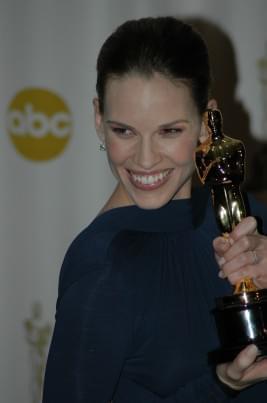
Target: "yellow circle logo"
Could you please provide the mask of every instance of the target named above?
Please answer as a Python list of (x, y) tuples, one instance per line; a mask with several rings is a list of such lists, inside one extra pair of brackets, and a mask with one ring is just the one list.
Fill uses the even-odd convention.
[(7, 127), (10, 138), (18, 152), (22, 154), (25, 158), (36, 161), (45, 161), (56, 157), (64, 150), (70, 138), (72, 129), (72, 121), (70, 111), (64, 100), (55, 93), (47, 89), (35, 88), (28, 88), (17, 93), (8, 106), (7, 119)]

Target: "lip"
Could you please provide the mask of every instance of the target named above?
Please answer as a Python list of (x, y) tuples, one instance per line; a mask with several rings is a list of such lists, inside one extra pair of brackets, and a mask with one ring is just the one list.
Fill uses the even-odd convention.
[[(168, 181), (174, 169), (170, 168), (171, 169), (158, 170), (160, 171), (147, 172), (137, 171), (127, 170), (129, 179), (132, 185), (137, 188), (143, 190), (148, 191), (160, 188), (163, 185)], [(140, 181), (135, 179), (134, 176), (139, 176), (149, 178), (149, 177), (160, 176), (158, 175), (163, 174), (163, 178), (159, 179), (152, 183), (144, 183)]]

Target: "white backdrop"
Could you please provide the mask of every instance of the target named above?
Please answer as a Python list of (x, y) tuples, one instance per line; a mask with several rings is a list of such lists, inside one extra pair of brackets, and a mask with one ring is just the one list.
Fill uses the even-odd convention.
[[(256, 62), (264, 56), (267, 39), (267, 0), (150, 0), (0, 0), (0, 133), (0, 213), (1, 221), (0, 244), (0, 321), (1, 325), (0, 348), (0, 383), (1, 403), (22, 403), (37, 402), (33, 389), (38, 382), (32, 377), (37, 375), (39, 360), (37, 347), (45, 346), (42, 330), (47, 323), (53, 326), (57, 290), (58, 274), (65, 251), (73, 237), (89, 223), (101, 207), (114, 186), (114, 180), (109, 172), (104, 153), (98, 152), (98, 142), (94, 131), (91, 100), (95, 94), (95, 64), (98, 51), (103, 41), (112, 30), (126, 19), (167, 14), (183, 17), (199, 17), (218, 25), (230, 39), (235, 53), (237, 68), (236, 98), (240, 100), (250, 119), (250, 129), (255, 138), (267, 138), (262, 122), (265, 115), (261, 102), (261, 89)], [(35, 312), (35, 320), (32, 316), (32, 308), (35, 302), (41, 303), (42, 313)], [(31, 319), (27, 334), (24, 323), (27, 318)], [(53, 148), (56, 155), (50, 159), (49, 152)], [(29, 133), (36, 137), (32, 143), (29, 139)], [(227, 75), (223, 84), (227, 86)], [(222, 61), (226, 57), (222, 51)], [(48, 147), (47, 154), (43, 151)]]

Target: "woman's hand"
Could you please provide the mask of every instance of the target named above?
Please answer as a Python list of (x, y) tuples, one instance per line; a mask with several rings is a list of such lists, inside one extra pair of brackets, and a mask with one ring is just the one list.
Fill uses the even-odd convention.
[(267, 359), (263, 358), (256, 361), (258, 350), (255, 345), (248, 345), (245, 349), (241, 351), (235, 359), (231, 363), (227, 363), (219, 364), (216, 369), (217, 375), (220, 381), (231, 388), (235, 390), (241, 390), (256, 383), (267, 379)]
[(218, 237), (213, 241), (213, 245), (216, 259), (220, 268), (219, 276), (222, 278), (228, 278), (231, 284), (235, 285), (239, 281), (245, 277), (249, 277), (253, 279), (255, 285), (259, 288), (267, 288), (267, 237), (259, 234), (257, 230), (257, 223), (254, 217), (246, 217), (238, 224), (230, 234), (228, 238), (222, 237)]
[[(257, 230), (257, 223), (254, 217), (247, 217), (241, 221), (229, 235), (227, 238), (222, 237), (218, 237), (214, 240), (213, 245), (215, 252), (215, 256), (220, 268), (219, 277), (226, 278), (234, 285), (244, 278), (249, 277), (253, 279), (255, 285), (259, 288), (267, 288), (267, 237), (259, 234)], [(258, 351), (256, 345), (249, 345), (237, 355), (233, 362), (220, 364), (216, 367), (217, 375), (221, 382), (236, 390), (241, 390), (257, 382), (267, 379), (267, 358), (257, 359)]]

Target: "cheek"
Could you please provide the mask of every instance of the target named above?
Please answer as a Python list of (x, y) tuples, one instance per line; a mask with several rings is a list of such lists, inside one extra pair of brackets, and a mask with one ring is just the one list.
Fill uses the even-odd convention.
[(114, 141), (107, 141), (106, 144), (107, 148), (107, 152), (110, 162), (114, 165), (121, 165), (130, 157), (131, 153), (131, 151), (127, 145), (117, 141), (113, 140)]
[(193, 140), (186, 139), (175, 146), (171, 147), (169, 151), (169, 154), (172, 160), (178, 165), (185, 165), (190, 164), (194, 162), (195, 150), (196, 150), (197, 142)]

